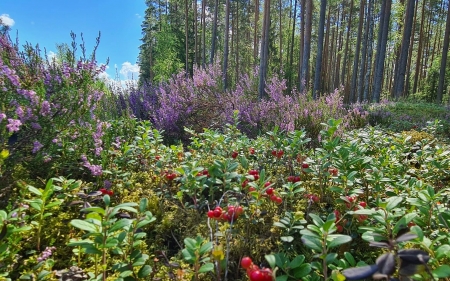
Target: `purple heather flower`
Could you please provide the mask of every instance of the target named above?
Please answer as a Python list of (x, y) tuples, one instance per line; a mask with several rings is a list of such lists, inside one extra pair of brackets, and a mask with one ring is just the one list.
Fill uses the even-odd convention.
[(19, 131), (19, 127), (22, 125), (21, 121), (17, 119), (13, 119), (9, 118), (8, 121), (9, 124), (7, 125), (6, 126), (10, 133)]
[(41, 107), (40, 113), (43, 117), (44, 116), (50, 115), (50, 103), (47, 101), (43, 101)]
[(41, 149), (42, 149), (43, 146), (39, 141), (35, 141), (33, 144), (33, 148), (32, 153), (36, 153)]
[(40, 130), (43, 128), (40, 126), (41, 125), (35, 122), (33, 122), (32, 124), (31, 122), (31, 127), (35, 130)]
[(112, 185), (112, 184), (109, 180), (105, 180), (104, 183), (104, 188), (106, 189), (110, 189)]
[(6, 114), (2, 113), (0, 113), (0, 122), (1, 124), (2, 120), (6, 118)]
[(46, 248), (37, 259), (38, 262), (41, 262), (46, 260), (52, 255), (52, 251), (56, 250), (56, 248), (54, 247), (46, 247)]

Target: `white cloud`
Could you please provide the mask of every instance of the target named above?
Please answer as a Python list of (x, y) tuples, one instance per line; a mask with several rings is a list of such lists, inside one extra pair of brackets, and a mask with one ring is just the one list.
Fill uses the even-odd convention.
[(100, 73), (99, 75), (98, 75), (101, 80), (106, 81), (112, 80), (109, 75), (106, 71), (106, 70), (110, 68), (108, 67), (110, 66), (106, 65), (105, 71)]
[(56, 59), (56, 53), (52, 51), (50, 51), (47, 53), (48, 61), (51, 62), (55, 59)]
[(139, 20), (141, 17), (137, 12), (135, 15)]
[(132, 64), (128, 61), (123, 63), (121, 68), (119, 72), (121, 74), (126, 78), (124, 79), (136, 79), (138, 78), (140, 69), (138, 65), (136, 64)]
[(0, 14), (0, 19), (3, 25), (10, 27), (12, 27), (15, 23), (15, 21), (8, 15), (10, 14), (2, 14), (1, 16)]

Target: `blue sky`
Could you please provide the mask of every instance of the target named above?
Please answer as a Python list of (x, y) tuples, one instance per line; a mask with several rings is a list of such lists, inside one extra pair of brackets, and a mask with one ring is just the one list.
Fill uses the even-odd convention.
[(135, 79), (138, 72), (137, 59), (141, 42), (141, 25), (146, 7), (144, 0), (0, 0), (0, 19), (11, 27), (11, 36), (14, 40), (17, 30), (19, 34), (19, 42), (23, 44), (28, 41), (34, 45), (38, 43), (41, 49), (46, 48), (47, 52), (56, 52), (56, 43), (71, 43), (70, 31), (77, 33), (77, 43), (81, 43), (80, 35), (82, 32), (87, 48), (86, 53), (90, 54), (93, 49), (98, 32), (101, 31), (101, 41), (96, 54), (98, 63), (105, 63), (108, 56), (110, 60), (107, 72), (109, 78), (116, 78), (116, 67), (121, 80), (131, 79), (132, 75)]

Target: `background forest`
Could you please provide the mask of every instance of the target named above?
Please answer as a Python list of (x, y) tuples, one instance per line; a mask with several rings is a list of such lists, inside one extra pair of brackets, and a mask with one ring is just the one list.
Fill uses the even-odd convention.
[(445, 71), (447, 62), (449, 27), (448, 1), (430, 0), (385, 0), (381, 1), (367, 0), (359, 1), (270, 0), (266, 1), (252, 0), (222, 1), (158, 0), (146, 2), (147, 8), (142, 26), (143, 38), (139, 60), (141, 71), (140, 82), (148, 81), (155, 82), (165, 81), (181, 69), (192, 75), (194, 66), (204, 66), (217, 60), (221, 62), (223, 88), (232, 88), (244, 73), (252, 73), (255, 67), (259, 65), (259, 92), (261, 97), (265, 95), (263, 82), (277, 73), (287, 80), (287, 89), (309, 90), (315, 97), (331, 92), (343, 86), (346, 103), (369, 101), (378, 102), (383, 98), (410, 98), (441, 102), (447, 90), (444, 83), (449, 76)]

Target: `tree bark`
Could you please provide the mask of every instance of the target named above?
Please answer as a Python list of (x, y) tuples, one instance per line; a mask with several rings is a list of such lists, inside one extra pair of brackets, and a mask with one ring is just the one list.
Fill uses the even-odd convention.
[(364, 19), (364, 10), (365, 0), (360, 0), (359, 22), (358, 28), (358, 32), (355, 52), (353, 66), (352, 80), (350, 92), (350, 96), (349, 103), (351, 103), (355, 102), (356, 98), (357, 90), (357, 83), (358, 65), (360, 54), (361, 43), (362, 31)]
[(403, 96), (405, 88), (405, 81), (407, 61), (407, 57), (409, 52), (410, 42), (411, 35), (414, 15), (414, 10), (415, 0), (408, 0), (407, 5), (405, 21), (402, 42), (402, 46), (399, 63), (398, 73), (397, 77), (398, 81), (395, 84), (395, 98), (397, 99)]
[(218, 21), (217, 23), (219, 5), (219, 1), (217, 0), (215, 0), (215, 8), (214, 12), (213, 25), (212, 38), (211, 47), (210, 64), (213, 64), (214, 60), (215, 52), (216, 48), (217, 34), (217, 29)]
[(445, 34), (444, 38), (442, 55), (440, 68), (440, 72), (438, 85), (438, 89), (436, 101), (439, 103), (442, 103), (444, 89), (445, 75), (449, 45), (450, 22), (450, 3), (448, 3), (448, 7), (446, 23)]
[(384, 5), (385, 6), (383, 18), (382, 22), (380, 18), (380, 27), (382, 30), (379, 34), (381, 33), (379, 48), (377, 51), (377, 56), (375, 69), (374, 86), (373, 94), (372, 98), (373, 102), (380, 102), (380, 98), (382, 86), (383, 78), (384, 66), (386, 51), (388, 33), (389, 29), (389, 25), (391, 9), (392, 0), (382, 0), (386, 2)]
[(300, 93), (308, 90), (309, 61), (310, 57), (311, 44), (312, 22), (312, 0), (305, 0), (305, 34), (303, 48), (303, 53), (301, 69), (300, 76), (299, 87)]
[(265, 82), (267, 73), (268, 61), (269, 38), (270, 24), (270, 0), (264, 0), (263, 25), (263, 31), (261, 43), (261, 53), (259, 73), (259, 90), (258, 88), (259, 96), (259, 100), (262, 100), (265, 95)]
[(223, 87), (225, 91), (227, 89), (227, 85), (228, 79), (227, 81), (228, 64), (229, 44), (229, 32), (230, 22), (229, 24), (230, 18), (230, 0), (226, 0), (225, 17), (225, 26), (224, 43), (224, 47), (223, 68), (222, 75)]
[(315, 70), (315, 77), (314, 81), (313, 94), (312, 92), (313, 99), (317, 99), (318, 95), (319, 97), (321, 74), (322, 63), (323, 51), (324, 29), (325, 24), (325, 20), (326, 8), (327, 0), (321, 0), (320, 13), (319, 27), (318, 32), (319, 32), (318, 37), (317, 54)]

